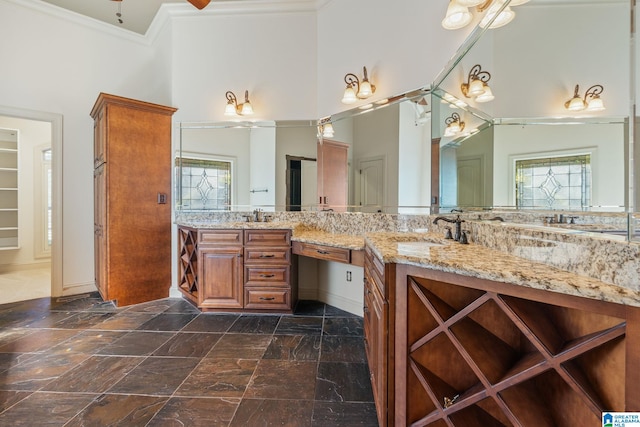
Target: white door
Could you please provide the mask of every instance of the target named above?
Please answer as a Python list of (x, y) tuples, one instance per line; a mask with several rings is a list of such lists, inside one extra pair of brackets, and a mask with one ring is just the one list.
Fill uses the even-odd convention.
[(359, 199), (356, 203), (361, 206), (361, 212), (375, 212), (382, 211), (384, 204), (384, 157), (376, 157), (378, 158), (361, 159), (358, 164), (359, 190), (358, 195)]
[(309, 206), (316, 206), (317, 190), (317, 162), (309, 160), (301, 160), (301, 200), (302, 210), (309, 210)]
[(484, 205), (484, 188), (482, 168), (482, 159), (478, 157), (472, 158), (458, 159), (457, 164), (457, 206), (474, 206), (479, 207)]

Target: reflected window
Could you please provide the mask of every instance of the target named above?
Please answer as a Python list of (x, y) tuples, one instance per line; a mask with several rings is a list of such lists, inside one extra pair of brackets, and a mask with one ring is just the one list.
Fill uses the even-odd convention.
[(181, 194), (181, 209), (194, 211), (203, 210), (230, 210), (232, 189), (232, 172), (233, 162), (224, 160), (204, 159), (182, 157), (176, 159), (175, 167), (176, 175), (176, 194)]
[(587, 209), (591, 203), (591, 166), (589, 154), (580, 155), (564, 156), (530, 159), (517, 160), (515, 164), (516, 172), (516, 204), (518, 208), (547, 209), (565, 209), (578, 210)]

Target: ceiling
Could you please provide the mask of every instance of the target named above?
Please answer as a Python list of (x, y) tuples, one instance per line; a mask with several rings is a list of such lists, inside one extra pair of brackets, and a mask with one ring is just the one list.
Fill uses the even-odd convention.
[[(108, 0), (40, 0), (42, 1), (119, 27), (141, 34), (145, 34), (159, 9), (163, 3), (167, 3), (188, 4), (187, 0), (124, 0), (120, 1)], [(121, 17), (122, 23), (119, 23), (116, 14), (120, 6), (121, 10)], [(213, 7), (213, 2), (206, 7)], [(197, 11), (195, 7), (192, 8)]]

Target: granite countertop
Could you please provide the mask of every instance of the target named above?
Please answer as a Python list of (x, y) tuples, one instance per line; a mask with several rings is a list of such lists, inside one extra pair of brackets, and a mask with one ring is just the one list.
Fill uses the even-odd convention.
[[(541, 263), (528, 260), (476, 244), (463, 245), (453, 241), (444, 239), (440, 234), (430, 233), (399, 233), (383, 232), (366, 234), (366, 241), (376, 254), (386, 263), (408, 264), (435, 270), (500, 282), (514, 284), (526, 287), (627, 305), (640, 307), (640, 293), (629, 289), (600, 281), (596, 279), (580, 275)], [(424, 242), (411, 244), (407, 242)]]

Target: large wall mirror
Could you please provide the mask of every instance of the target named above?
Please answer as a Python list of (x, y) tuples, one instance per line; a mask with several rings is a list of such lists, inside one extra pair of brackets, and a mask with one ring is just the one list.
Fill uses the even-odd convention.
[[(626, 234), (634, 204), (629, 177), (633, 169), (631, 152), (633, 129), (629, 122), (630, 112), (633, 105), (630, 25), (632, 6), (628, 0), (531, 0), (525, 4), (511, 7), (517, 13), (512, 22), (499, 28), (477, 27), (455, 57), (434, 84), (432, 106), (434, 152), (439, 159), (434, 164), (436, 190), (435, 207), (441, 211), (456, 209), (507, 209), (570, 212), (571, 217), (589, 212), (590, 223), (597, 214), (621, 218), (620, 227), (614, 233)], [(573, 97), (576, 90), (580, 99), (589, 101), (599, 96), (606, 109), (568, 110), (564, 104)], [(489, 86), (494, 98), (488, 101), (473, 95), (470, 85), (474, 80)], [(577, 229), (581, 223), (590, 231), (598, 226), (575, 220)], [(540, 218), (549, 218), (547, 213), (541, 213)]]

